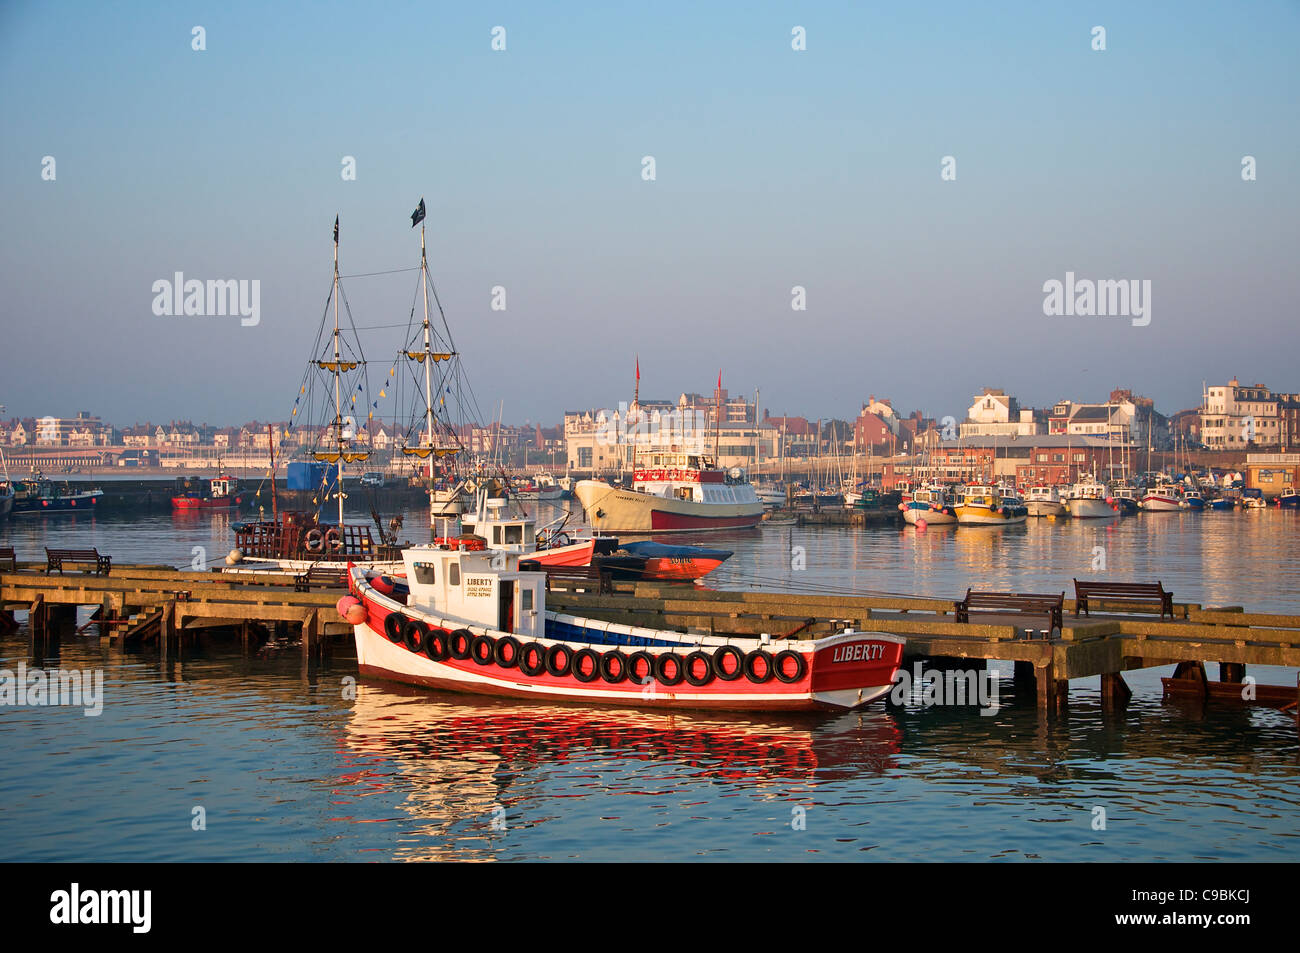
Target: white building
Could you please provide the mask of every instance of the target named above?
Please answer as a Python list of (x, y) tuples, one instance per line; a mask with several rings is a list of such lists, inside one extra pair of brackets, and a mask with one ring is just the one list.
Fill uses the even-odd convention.
[(1260, 447), (1279, 446), (1281, 442), (1281, 418), (1278, 399), (1264, 385), (1240, 386), (1238, 379), (1231, 379), (1227, 385), (1206, 388), (1200, 416), (1202, 444), (1211, 449), (1243, 449), (1249, 444)]

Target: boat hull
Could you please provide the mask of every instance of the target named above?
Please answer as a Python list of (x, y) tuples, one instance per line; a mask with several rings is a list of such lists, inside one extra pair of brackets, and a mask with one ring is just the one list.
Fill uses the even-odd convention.
[(96, 509), (103, 495), (102, 491), (64, 497), (15, 500), (12, 507), (12, 514), (39, 514), (84, 512)]
[(1183, 509), (1180, 501), (1174, 497), (1150, 495), (1143, 498), (1140, 505), (1144, 511), (1153, 512), (1177, 512)]
[(234, 507), (237, 502), (235, 498), (228, 497), (222, 498), (178, 497), (173, 497), (171, 501), (174, 510), (183, 511), (214, 509), (229, 509)]
[[(504, 644), (509, 633), (436, 617), (376, 595), (369, 587), (357, 586), (354, 573), (354, 589), (366, 611), (365, 621), (353, 626), (360, 674), (435, 689), (493, 696), (635, 707), (770, 711), (839, 710), (858, 708), (886, 694), (892, 687), (904, 645), (903, 637), (882, 633), (843, 633), (819, 640), (766, 644), (772, 653), (795, 653), (802, 661), (798, 675), (787, 682), (770, 675), (761, 682), (735, 672), (729, 680), (714, 676), (697, 685), (679, 679), (670, 685), (658, 671), (661, 656), (672, 655), (680, 665), (690, 664), (692, 652), (711, 653), (728, 643), (747, 653), (758, 640), (729, 640), (615, 625), (547, 612), (548, 630), (591, 636), (591, 640), (518, 637), (515, 660), (497, 663), (498, 642)], [(447, 657), (436, 660), (384, 635), (385, 620), (394, 611), (426, 623), (434, 633), (466, 632), (490, 640), (494, 651), (485, 661)], [(586, 647), (599, 654), (618, 651), (627, 665), (641, 652), (652, 659), (657, 674), (636, 678), (631, 670), (612, 680), (585, 669), (586, 681), (563, 666), (542, 668), (537, 674), (526, 674), (521, 663), (535, 652), (546, 653), (558, 645), (575, 654)], [(635, 650), (623, 655), (621, 647)]]
[(1027, 513), (1016, 513), (1004, 514), (996, 510), (992, 510), (987, 507), (971, 506), (957, 506), (957, 522), (961, 525), (1011, 525), (1023, 523), (1027, 520)]
[(1066, 506), (1060, 502), (1045, 500), (1029, 500), (1025, 503), (1029, 516), (1037, 518), (1057, 517), (1066, 516), (1069, 512)]
[(936, 509), (928, 504), (912, 502), (900, 505), (903, 509), (903, 517), (906, 523), (916, 525), (918, 521), (922, 520), (928, 525), (947, 525), (954, 524), (958, 521), (955, 513), (951, 511), (951, 506), (945, 509)]
[(575, 493), (585, 510), (590, 525), (599, 532), (650, 533), (688, 532), (748, 528), (758, 525), (763, 516), (763, 504), (757, 500), (735, 503), (706, 503), (654, 496), (650, 494), (617, 488), (595, 481), (583, 481), (576, 484)]
[(1117, 508), (1112, 504), (1102, 499), (1088, 498), (1070, 499), (1066, 504), (1071, 518), (1096, 519), (1108, 519), (1118, 517), (1119, 513)]

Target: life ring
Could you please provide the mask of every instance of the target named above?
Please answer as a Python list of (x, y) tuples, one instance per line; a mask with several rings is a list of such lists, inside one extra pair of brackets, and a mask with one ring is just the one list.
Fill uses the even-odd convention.
[(441, 662), (447, 659), (449, 655), (448, 637), (446, 631), (441, 629), (433, 629), (427, 635), (424, 646), (424, 653), (431, 661)]
[[(723, 681), (732, 681), (744, 675), (744, 654), (738, 647), (728, 645), (720, 647), (714, 652), (712, 657), (713, 671), (717, 678)], [(727, 667), (726, 659), (732, 659), (731, 668)]]
[(402, 638), (407, 650), (414, 652), (421, 652), (428, 638), (429, 628), (425, 623), (417, 619), (409, 619), (404, 625), (402, 631)]
[(403, 638), (403, 631), (405, 624), (408, 620), (399, 612), (390, 612), (384, 622), (384, 632), (389, 641), (395, 644), (401, 642)]
[(519, 654), (519, 667), (521, 672), (528, 676), (538, 676), (546, 669), (546, 657), (547, 653), (545, 647), (536, 642), (530, 642), (521, 648)]
[(658, 681), (667, 686), (674, 686), (680, 683), (685, 677), (686, 673), (685, 666), (681, 657), (672, 652), (666, 652), (658, 655), (655, 659), (655, 676)]
[[(746, 678), (753, 683), (761, 684), (770, 681), (774, 674), (773, 656), (765, 650), (760, 649), (749, 653), (745, 656), (743, 667)], [(756, 670), (756, 663), (763, 662), (763, 670), (761, 674)]]
[(343, 541), (341, 532), (336, 528), (332, 527), (324, 534), (324, 541), (326, 546), (330, 552), (340, 552), (343, 548)]
[(510, 668), (518, 665), (520, 657), (520, 642), (512, 636), (506, 636), (494, 641), (493, 658), (497, 665), (504, 668)]
[(304, 545), (309, 552), (319, 552), (323, 549), (324, 543), (324, 534), (317, 528), (313, 528), (306, 533)]
[[(782, 682), (788, 684), (796, 682), (803, 678), (807, 670), (807, 665), (802, 653), (787, 649), (777, 654), (773, 660), (772, 669), (777, 679)], [(786, 671), (788, 661), (793, 661), (794, 669), (791, 674)]]
[[(601, 676), (601, 654), (590, 648), (584, 648), (574, 654), (570, 668), (570, 673), (579, 681), (585, 683), (594, 681)], [(589, 669), (585, 666), (589, 665)]]
[[(640, 650), (626, 656), (626, 672), (629, 679), (640, 684), (649, 684), (654, 675), (655, 663), (655, 657), (647, 652)], [(644, 662), (644, 673), (640, 670)]]
[(470, 655), (477, 664), (484, 666), (494, 663), (495, 647), (493, 638), (483, 634), (473, 636), (470, 648)]
[(464, 660), (470, 657), (474, 635), (467, 629), (460, 629), (452, 632), (448, 640), (448, 647), (451, 658), (458, 660)]
[[(688, 683), (696, 688), (706, 685), (713, 680), (714, 674), (711, 654), (698, 650), (687, 655), (683, 663), (684, 674)], [(702, 671), (696, 675), (696, 665), (702, 666)]]
[(625, 680), (628, 676), (628, 657), (616, 649), (604, 653), (600, 659), (600, 673), (603, 680), (609, 683), (615, 684)]
[(560, 677), (570, 674), (574, 656), (573, 651), (564, 645), (557, 644), (552, 646), (546, 651), (545, 664), (546, 671), (553, 676)]

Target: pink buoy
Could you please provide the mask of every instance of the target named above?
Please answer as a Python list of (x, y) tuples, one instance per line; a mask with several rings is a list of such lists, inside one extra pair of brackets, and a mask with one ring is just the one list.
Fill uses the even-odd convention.
[(365, 623), (367, 618), (367, 613), (365, 607), (362, 603), (358, 602), (349, 608), (344, 617), (349, 624), (356, 626)]
[(915, 525), (918, 530), (925, 530), (928, 525), (927, 521), (922, 518), (918, 518)]
[(359, 604), (358, 600), (354, 597), (350, 595), (345, 595), (339, 599), (336, 605), (336, 609), (339, 615), (346, 619), (352, 607)]

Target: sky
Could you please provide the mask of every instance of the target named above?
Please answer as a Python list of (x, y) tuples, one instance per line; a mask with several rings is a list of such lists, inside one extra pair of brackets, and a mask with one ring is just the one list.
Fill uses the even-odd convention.
[[(96, 414), (116, 424), (181, 419), (218, 424), (288, 418), (331, 286), (333, 217), (340, 216), (343, 275), (416, 267), (420, 241), (409, 214), (425, 198), (431, 271), (479, 405), (509, 422), (558, 423), (563, 412), (629, 400), (638, 356), (644, 398), (711, 391), (720, 368), (728, 391), (753, 395), (774, 414), (851, 418), (870, 395), (959, 420), (983, 387), (1000, 387), (1028, 406), (1104, 398), (1116, 386), (1152, 397), (1165, 414), (1199, 404), (1203, 383), (1255, 382), (1300, 392), (1294, 340), (1300, 273), (1294, 262), (1300, 195), (1300, 3), (655, 4), (33, 3), (5, 0), (0, 9), (0, 401), (9, 416)], [(387, 369), (419, 287), (415, 273), (344, 279), (369, 359)], [(155, 315), (154, 284), (174, 276), (259, 281), (260, 317)], [(1121, 316), (1045, 315), (1045, 282), (1076, 278), (1151, 281), (1149, 324)], [(1242, 179), (1243, 156), (1255, 158), (1255, 180)], [(505, 288), (505, 310), (493, 310), (493, 288)], [(792, 49), (794, 27), (803, 27), (806, 49)], [(499, 25), (507, 48), (491, 49)]]

